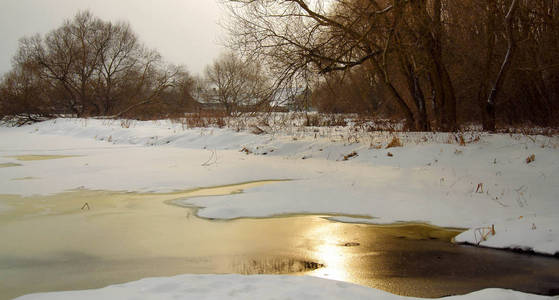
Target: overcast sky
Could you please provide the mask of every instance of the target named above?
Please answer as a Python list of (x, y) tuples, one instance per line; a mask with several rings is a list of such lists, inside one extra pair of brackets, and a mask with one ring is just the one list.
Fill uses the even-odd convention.
[(79, 10), (89, 10), (95, 15), (104, 20), (117, 21), (128, 21), (143, 43), (152, 48), (156, 48), (166, 60), (172, 63), (185, 65), (191, 73), (200, 73), (206, 64), (210, 63), (219, 53), (226, 50), (220, 44), (224, 37), (223, 30), (217, 25), (223, 14), (215, 0), (0, 0), (0, 75), (11, 69), (11, 59), (17, 50), (18, 40), (22, 37), (39, 33), (43, 34), (60, 26), (64, 19), (72, 18)]

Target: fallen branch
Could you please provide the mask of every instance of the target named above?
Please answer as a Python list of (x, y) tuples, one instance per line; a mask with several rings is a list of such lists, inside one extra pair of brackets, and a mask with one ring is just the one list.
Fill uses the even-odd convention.
[[(484, 227), (476, 228), (474, 231), (474, 237), (476, 241), (477, 246), (478, 245), (482, 242), (487, 240), (487, 237), (491, 234), (493, 237), (496, 233), (494, 224), (490, 227)], [(478, 240), (478, 233), (480, 237), (479, 242)]]
[(202, 166), (209, 166), (217, 163), (217, 153), (215, 149), (213, 150), (212, 150), (211, 154), (208, 160), (201, 165)]

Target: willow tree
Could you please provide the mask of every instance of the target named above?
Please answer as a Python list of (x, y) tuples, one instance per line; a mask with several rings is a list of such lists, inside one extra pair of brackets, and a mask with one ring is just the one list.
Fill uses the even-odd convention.
[(231, 46), (249, 53), (257, 53), (273, 61), (283, 63), (285, 75), (295, 74), (296, 70), (306, 68), (320, 74), (343, 71), (365, 64), (384, 86), (388, 94), (396, 103), (411, 129), (426, 130), (431, 122), (427, 113), (425, 95), (430, 95), (436, 113), (432, 114), (436, 126), (444, 130), (456, 129), (456, 102), (451, 79), (443, 58), (444, 34), (441, 0), (420, 1), (382, 0), (342, 0), (332, 1), (327, 5), (321, 1), (288, 0), (282, 1), (258, 0), (232, 0), (228, 2), (232, 18), (229, 28), (233, 39)]
[(270, 96), (270, 88), (262, 66), (254, 61), (248, 61), (242, 59), (234, 53), (227, 53), (221, 55), (210, 65), (205, 69), (206, 89), (204, 96), (206, 101), (221, 104), (228, 116), (240, 112), (245, 106), (256, 106), (264, 103), (268, 101)]
[[(167, 89), (171, 86), (176, 69), (165, 64), (158, 52), (147, 48), (139, 42), (137, 37), (128, 24), (107, 22), (95, 17), (88, 11), (77, 13), (72, 19), (66, 21), (59, 27), (42, 36), (38, 35), (21, 39), (18, 51), (14, 59), (14, 70), (24, 70), (32, 73), (38, 84), (49, 87), (44, 90), (52, 113), (68, 113), (80, 116), (88, 115), (121, 116), (140, 106), (152, 103)], [(18, 101), (13, 97), (3, 101)]]

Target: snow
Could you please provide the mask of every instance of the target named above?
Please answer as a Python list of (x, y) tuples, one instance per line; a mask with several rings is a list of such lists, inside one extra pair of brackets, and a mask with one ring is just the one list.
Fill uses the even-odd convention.
[[(258, 187), (242, 193), (226, 197), (208, 197), (181, 200), (180, 204), (200, 206), (199, 215), (210, 218), (260, 217), (289, 213), (308, 213), (342, 215), (334, 218), (341, 221), (374, 223), (423, 222), (439, 226), (470, 229), (456, 237), (456, 241), (498, 248), (515, 248), (553, 255), (559, 251), (559, 137), (474, 133), (463, 133), (466, 146), (460, 146), (458, 135), (442, 133), (380, 133), (359, 132), (349, 127), (309, 128), (288, 126), (260, 135), (223, 128), (187, 129), (183, 124), (167, 120), (145, 122), (120, 120), (70, 119), (56, 119), (19, 128), (0, 127), (0, 163), (20, 163), (20, 167), (0, 168), (0, 189), (2, 194), (52, 194), (75, 188), (162, 192), (270, 179), (291, 179), (287, 181)], [(26, 154), (77, 155), (63, 159), (22, 162), (10, 156)], [(404, 147), (384, 149), (394, 136), (398, 137)], [(480, 235), (493, 225), (496, 235), (489, 234), (484, 241)], [(344, 162), (344, 156), (352, 152), (358, 154)], [(528, 164), (525, 159), (533, 154), (536, 160)], [(34, 176), (32, 181), (14, 179)]]
[[(163, 278), (148, 278), (124, 284), (109, 286), (101, 289), (37, 294), (26, 295), (15, 299), (20, 300), (104, 299), (140, 299), (144, 300), (155, 299), (161, 300), (170, 299), (381, 299), (385, 300), (400, 299), (416, 299), (391, 294), (379, 290), (342, 282), (306, 276), (287, 276), (255, 275), (251, 276), (235, 275), (180, 275), (175, 277)], [(487, 289), (467, 295), (448, 297), (442, 299), (463, 299), (494, 300), (505, 299), (509, 300), (532, 299), (554, 299), (550, 297), (546, 297), (499, 289)]]
[[(54, 194), (73, 189), (112, 190), (147, 192), (163, 192), (271, 179), (289, 180), (259, 186), (231, 196), (181, 199), (178, 204), (199, 206), (200, 217), (227, 219), (243, 217), (261, 217), (292, 213), (328, 214), (338, 221), (382, 224), (401, 222), (422, 222), (439, 226), (469, 229), (456, 237), (456, 241), (497, 248), (513, 248), (554, 255), (559, 254), (559, 137), (476, 133), (470, 132), (461, 134), (467, 145), (459, 145), (460, 134), (368, 132), (349, 127), (307, 128), (294, 126), (266, 127), (267, 134), (257, 135), (228, 128), (188, 129), (181, 123), (166, 120), (145, 122), (119, 120), (58, 119), (17, 128), (0, 127), (0, 164), (18, 163), (22, 165), (0, 168), (0, 194), (16, 194), (26, 196), (37, 194)], [(309, 277), (231, 276), (198, 276), (186, 275), (165, 279), (149, 279), (99, 290), (79, 292), (80, 297), (101, 298), (107, 295), (146, 299), (170, 299), (175, 296), (197, 298), (246, 298), (245, 290), (251, 298), (328, 297), (391, 299), (397, 297), (376, 290)], [(484, 290), (469, 296), (476, 299), (524, 299), (537, 297), (501, 290)], [(73, 155), (63, 159), (19, 161), (15, 155)], [(74, 292), (25, 297), (21, 299), (53, 299), (76, 298)], [(404, 147), (385, 149), (394, 136), (400, 140)], [(526, 158), (533, 154), (536, 160), (527, 164)], [(0, 213), (11, 208), (1, 203)], [(344, 160), (353, 151), (357, 155)]]

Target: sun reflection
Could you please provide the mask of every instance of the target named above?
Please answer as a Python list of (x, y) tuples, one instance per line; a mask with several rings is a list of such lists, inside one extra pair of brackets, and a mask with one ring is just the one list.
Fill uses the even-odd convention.
[(313, 257), (319, 262), (326, 266), (323, 268), (319, 268), (309, 274), (318, 277), (342, 281), (347, 281), (350, 279), (350, 275), (348, 271), (348, 261), (349, 257), (348, 248), (343, 246), (346, 241), (343, 240), (343, 231), (339, 229), (339, 224), (331, 223), (326, 226), (320, 226), (314, 229), (311, 234), (321, 237), (321, 242), (314, 250)]

